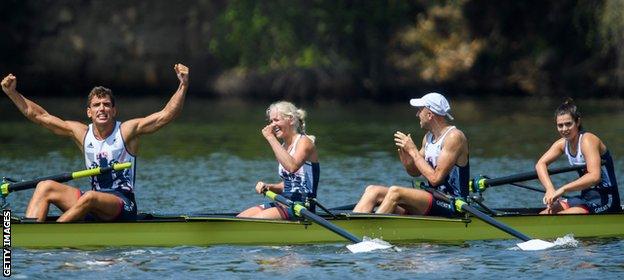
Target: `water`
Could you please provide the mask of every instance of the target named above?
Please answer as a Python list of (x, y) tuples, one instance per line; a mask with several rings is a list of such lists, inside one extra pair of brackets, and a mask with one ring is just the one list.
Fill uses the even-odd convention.
[(621, 258), (613, 257), (624, 245), (624, 241), (618, 239), (584, 241), (577, 247), (526, 252), (508, 249), (512, 246), (513, 241), (485, 241), (467, 242), (460, 245), (414, 244), (401, 246), (401, 251), (379, 251), (362, 254), (350, 254), (340, 245), (277, 246), (225, 246), (158, 248), (108, 248), (90, 251), (80, 250), (18, 250), (14, 251), (14, 277), (19, 278), (79, 278), (106, 279), (149, 278), (162, 277), (184, 279), (210, 278), (215, 279), (273, 279), (277, 278), (298, 279), (368, 279), (379, 277), (386, 279), (413, 279), (417, 277), (428, 279), (498, 279), (502, 275), (514, 279), (559, 279), (566, 276), (575, 279), (596, 279), (599, 274), (601, 279), (612, 279), (621, 274), (624, 269)]
[[(624, 273), (624, 241), (620, 239), (582, 239), (578, 245), (536, 252), (524, 252), (513, 249), (517, 240), (478, 241), (449, 244), (416, 243), (399, 246), (400, 251), (389, 250), (353, 255), (341, 244), (298, 246), (225, 246), (158, 248), (105, 248), (93, 250), (29, 250), (13, 248), (13, 278), (58, 278), (62, 277), (106, 279), (172, 277), (183, 279), (212, 278), (258, 279), (283, 277), (292, 279), (363, 278), (412, 279), (416, 277), (453, 279), (466, 278), (499, 279), (501, 274), (511, 278), (613, 278)], [(266, 201), (252, 190), (258, 180), (273, 182), (277, 180), (275, 159), (261, 135), (264, 106), (233, 103), (213, 104), (209, 101), (189, 102), (179, 119), (161, 131), (143, 138), (138, 164), (137, 199), (140, 211), (166, 213), (235, 212)], [(309, 109), (308, 129), (317, 136), (322, 171), (318, 197), (327, 207), (355, 203), (367, 184), (410, 185), (410, 179), (404, 172), (394, 152), (392, 133), (397, 130), (408, 131), (418, 138), (422, 137), (413, 111), (405, 105), (384, 105), (361, 104), (346, 106), (323, 104)], [(471, 142), (471, 175), (487, 174), (494, 177), (531, 170), (535, 161), (557, 136), (552, 122), (551, 109), (555, 105), (542, 101), (495, 100), (486, 102), (464, 101), (455, 105), (456, 124), (465, 131)], [(0, 141), (0, 175), (26, 179), (34, 177), (82, 169), (84, 164), (74, 144), (25, 121), (9, 104), (0, 102)], [(622, 102), (587, 102), (584, 124), (606, 142), (616, 160), (616, 176), (624, 179), (624, 116)], [(494, 207), (540, 207), (541, 193), (502, 185), (489, 189), (485, 194), (487, 205)], [(162, 100), (120, 100), (119, 105), (132, 104), (134, 108), (120, 107), (121, 119), (140, 116), (160, 108)], [(51, 112), (66, 118), (82, 118), (83, 111), (54, 111), (60, 102), (69, 103), (68, 108), (82, 108), (79, 100), (40, 100), (41, 104)], [(11, 194), (10, 201), (15, 214), (22, 215), (32, 190)], [(555, 185), (575, 177), (572, 174), (555, 175)], [(86, 190), (87, 181), (82, 179), (70, 183)]]

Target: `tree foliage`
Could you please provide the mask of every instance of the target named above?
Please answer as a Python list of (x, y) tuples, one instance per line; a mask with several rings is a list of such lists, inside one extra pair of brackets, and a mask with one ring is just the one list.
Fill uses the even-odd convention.
[(158, 91), (167, 94), (173, 80), (169, 65), (182, 60), (193, 69), (192, 89), (205, 95), (240, 96), (268, 99), (282, 98), (305, 99), (327, 98), (334, 99), (371, 98), (377, 100), (402, 100), (416, 93), (431, 90), (441, 90), (453, 95), (511, 94), (537, 96), (624, 96), (624, 0), (503, 1), (472, 0), (414, 1), (389, 0), (381, 1), (332, 0), (200, 1), (94, 2), (69, 0), (53, 2), (0, 1), (0, 54), (0, 68), (38, 82), (25, 84), (34, 92), (49, 90), (69, 95), (101, 83), (137, 93)]

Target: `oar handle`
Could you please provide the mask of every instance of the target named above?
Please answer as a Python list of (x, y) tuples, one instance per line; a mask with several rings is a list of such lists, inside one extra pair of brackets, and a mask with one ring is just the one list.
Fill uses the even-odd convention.
[(121, 170), (130, 168), (132, 164), (131, 162), (127, 162), (123, 163), (116, 163), (111, 166), (106, 167), (102, 168), (100, 167), (89, 169), (78, 171), (72, 173), (72, 178), (69, 180), (73, 179), (76, 179), (86, 177), (94, 176), (107, 173), (113, 171), (119, 171)]
[(484, 213), (471, 206), (462, 199), (453, 198), (433, 188), (429, 187), (425, 187), (425, 190), (429, 191), (436, 199), (441, 200), (454, 206), (458, 212), (467, 212), (472, 214), (478, 218), (491, 225), (507, 233), (524, 241), (528, 241), (532, 239), (526, 235), (498, 221)]
[(28, 181), (19, 182), (15, 183), (3, 183), (0, 187), (3, 196), (7, 196), (11, 192), (35, 188), (38, 183), (46, 180), (50, 180), (55, 181), (61, 183), (69, 181), (75, 179), (103, 174), (113, 171), (119, 171), (125, 169), (130, 168), (132, 164), (131, 162), (126, 162), (124, 163), (116, 163), (111, 166), (102, 168), (101, 167), (77, 171), (69, 173), (65, 173), (54, 175), (36, 178)]
[(317, 215), (310, 211), (302, 205), (294, 203), (293, 201), (269, 190), (264, 191), (265, 196), (273, 200), (283, 204), (289, 207), (292, 207), (295, 213), (308, 219), (333, 232), (354, 243), (358, 243), (363, 240), (341, 228), (333, 224), (321, 217)]

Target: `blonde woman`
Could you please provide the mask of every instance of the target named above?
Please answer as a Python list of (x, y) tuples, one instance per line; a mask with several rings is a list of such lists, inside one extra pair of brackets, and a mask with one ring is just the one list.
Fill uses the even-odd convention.
[[(282, 180), (278, 183), (271, 184), (260, 181), (256, 183), (255, 191), (260, 194), (267, 190), (279, 193), (295, 202), (303, 203), (306, 199), (315, 197), (320, 172), (317, 153), (313, 137), (305, 134), (305, 120), (306, 112), (289, 102), (280, 101), (270, 105), (266, 112), (269, 122), (261, 131), (273, 151), (278, 162), (278, 174)], [(292, 209), (279, 203), (274, 202), (252, 207), (240, 213), (237, 217), (245, 217), (269, 219), (278, 219), (293, 220), (297, 219), (294, 214)]]

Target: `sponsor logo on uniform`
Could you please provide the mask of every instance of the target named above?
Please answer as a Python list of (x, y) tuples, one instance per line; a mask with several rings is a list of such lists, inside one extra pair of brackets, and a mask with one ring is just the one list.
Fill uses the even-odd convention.
[(134, 209), (134, 204), (131, 200), (129, 203), (124, 203), (124, 209), (127, 211), (132, 211), (133, 207)]
[(438, 206), (449, 209), (452, 209), (451, 205), (448, 203), (438, 200), (435, 201), (435, 202)]
[(613, 199), (611, 194), (608, 195), (608, 200), (606, 204), (600, 207), (595, 208), (594, 211), (596, 213), (600, 213), (605, 211), (609, 209), (613, 202)]

